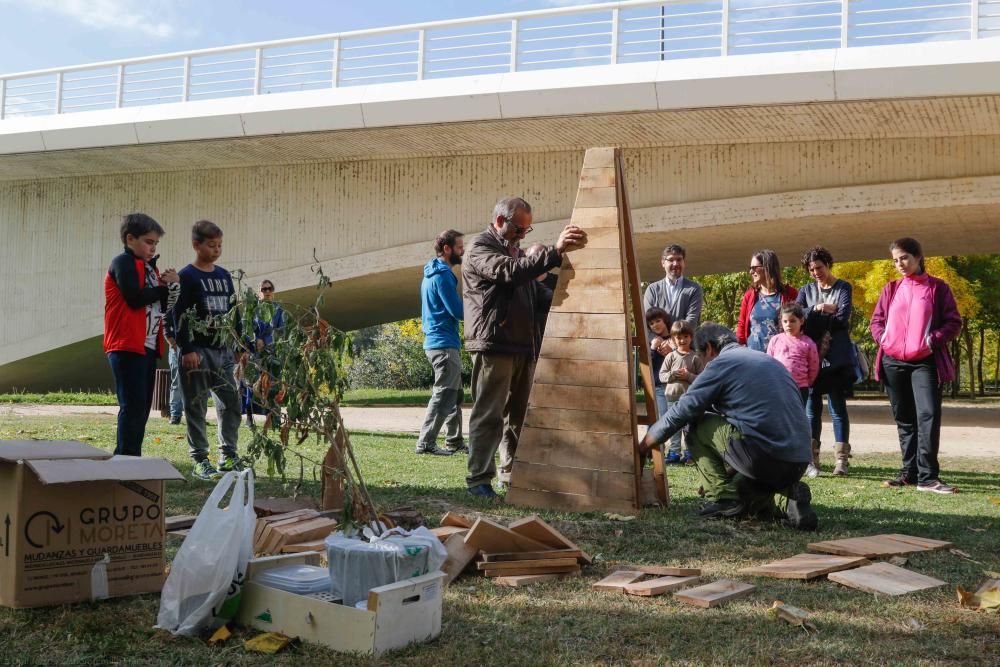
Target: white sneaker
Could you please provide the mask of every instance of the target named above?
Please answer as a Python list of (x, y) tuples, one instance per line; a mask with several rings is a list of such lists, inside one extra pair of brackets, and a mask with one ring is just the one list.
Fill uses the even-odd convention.
[(819, 474), (819, 470), (811, 461), (807, 466), (806, 473), (805, 471), (805, 476), (811, 479), (817, 478)]

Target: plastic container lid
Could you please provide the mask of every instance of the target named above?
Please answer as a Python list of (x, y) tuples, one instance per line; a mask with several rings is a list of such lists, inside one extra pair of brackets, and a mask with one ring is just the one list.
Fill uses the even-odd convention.
[(326, 568), (315, 566), (297, 564), (277, 567), (266, 570), (255, 577), (253, 581), (262, 585), (297, 594), (305, 595), (322, 592), (330, 592), (331, 586), (329, 572)]

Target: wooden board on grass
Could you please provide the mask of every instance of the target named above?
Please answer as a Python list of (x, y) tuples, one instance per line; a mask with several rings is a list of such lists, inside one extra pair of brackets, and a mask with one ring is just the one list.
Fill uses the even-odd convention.
[(578, 566), (577, 558), (561, 558), (559, 559), (544, 559), (513, 561), (505, 561), (481, 562), (476, 565), (479, 570), (523, 570), (535, 568), (558, 567), (569, 567)]
[(945, 585), (946, 582), (884, 562), (880, 562), (863, 567), (842, 572), (835, 572), (828, 575), (829, 580), (870, 593), (878, 593), (895, 596)]
[(637, 571), (652, 575), (663, 576), (689, 577), (693, 576), (696, 577), (700, 576), (702, 572), (700, 568), (690, 568), (667, 566), (626, 564), (619, 567), (623, 570)]
[(575, 558), (579, 559), (583, 556), (583, 552), (577, 549), (553, 549), (546, 551), (522, 552), (498, 553), (483, 553), (483, 560), (487, 562), (498, 562), (519, 561), (541, 559), (547, 560), (552, 559), (571, 558)]
[(511, 531), (540, 542), (554, 549), (567, 549), (580, 551), (580, 557), (588, 564), (592, 563), (592, 558), (564, 535), (535, 514), (513, 522), (508, 526)]
[(165, 531), (168, 532), (176, 531), (191, 528), (198, 517), (194, 515), (178, 515), (180, 516), (167, 517), (165, 520)]
[(259, 498), (254, 501), (254, 511), (258, 517), (265, 517), (280, 514), (285, 514), (303, 509), (314, 510), (318, 509), (317, 503), (312, 498), (304, 496), (300, 496), (296, 498), (287, 497), (277, 498)]
[(446, 559), (441, 568), (445, 575), (445, 585), (448, 585), (463, 572), (476, 557), (479, 550), (465, 543), (465, 535), (454, 534), (444, 541), (444, 546), (448, 554)]
[(496, 584), (511, 587), (522, 587), (540, 583), (560, 580), (567, 577), (579, 576), (580, 572), (575, 572), (552, 574), (542, 574), (501, 576), (492, 579)]
[(928, 550), (938, 550), (952, 547), (953, 543), (945, 541), (906, 535), (900, 534), (888, 534), (880, 536), (900, 542), (922, 547)]
[(758, 576), (785, 579), (799, 579), (806, 580), (818, 578), (830, 573), (866, 565), (870, 563), (865, 557), (850, 557), (820, 554), (799, 554), (794, 556), (771, 563), (741, 569), (739, 573)]
[(696, 576), (683, 577), (664, 576), (644, 581), (640, 581), (626, 585), (621, 589), (625, 594), (640, 596), (654, 596), (659, 595), (686, 587), (694, 584), (700, 578)]
[(533, 551), (545, 550), (545, 545), (537, 541), (514, 532), (503, 526), (484, 517), (479, 517), (464, 538), (466, 543), (477, 550), (491, 553), (496, 552)]
[(712, 583), (674, 593), (674, 597), (683, 602), (704, 608), (711, 608), (748, 595), (756, 588), (752, 585), (727, 579), (722, 579)]
[(537, 574), (556, 574), (577, 572), (581, 569), (579, 565), (574, 563), (573, 565), (542, 567), (530, 567), (502, 569), (491, 569), (481, 570), (482, 574), (491, 578), (503, 576), (528, 575)]
[(449, 511), (444, 514), (440, 521), (441, 527), (448, 526), (471, 529), (473, 522), (463, 515)]
[(633, 570), (619, 570), (593, 584), (591, 589), (603, 591), (622, 592), (625, 586), (638, 581), (644, 577), (645, 573)]
[(816, 551), (844, 556), (859, 556), (869, 558), (873, 558), (896, 555), (929, 550), (928, 547), (898, 540), (886, 535), (869, 536), (810, 543), (807, 548), (811, 551)]

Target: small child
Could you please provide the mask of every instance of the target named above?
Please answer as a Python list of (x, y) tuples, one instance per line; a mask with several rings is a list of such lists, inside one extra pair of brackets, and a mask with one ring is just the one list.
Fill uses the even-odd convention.
[(172, 268), (160, 273), (156, 266), (158, 241), (166, 232), (154, 219), (142, 212), (125, 215), (119, 231), (124, 247), (123, 252), (113, 259), (104, 279), (105, 305), (104, 349), (113, 373), (119, 407), (115, 455), (140, 456), (145, 429), (151, 407), (156, 365), (164, 350), (163, 315), (177, 300), (179, 293), (178, 274)]
[(656, 335), (650, 342), (650, 351), (651, 369), (653, 378), (655, 399), (657, 410), (657, 418), (662, 417), (667, 409), (664, 384), (660, 379), (660, 371), (666, 354), (670, 352), (669, 314), (661, 308), (651, 308), (646, 311), (646, 320), (648, 328)]
[(213, 396), (217, 412), (218, 436), (221, 457), (219, 467), (223, 471), (243, 469), (237, 454), (238, 433), (241, 420), (241, 403), (236, 384), (234, 350), (219, 345), (214, 331), (201, 332), (192, 330), (187, 320), (193, 316), (188, 310), (194, 308), (194, 318), (202, 321), (228, 313), (235, 290), (230, 273), (215, 263), (221, 254), (223, 235), (221, 228), (209, 221), (203, 220), (194, 224), (192, 231), (192, 246), (196, 254), (196, 260), (180, 271), (181, 294), (173, 313), (176, 340), (181, 352), (182, 388), (189, 452), (195, 463), (193, 473), (196, 478), (208, 480), (218, 479), (221, 475), (209, 460), (209, 446), (206, 427), (206, 414), (209, 392)]
[(772, 336), (767, 347), (767, 354), (778, 360), (787, 368), (800, 390), (803, 405), (805, 405), (810, 388), (816, 380), (820, 367), (819, 355), (815, 342), (803, 333), (805, 315), (802, 306), (795, 302), (782, 305), (780, 318), (783, 333)]
[[(678, 320), (673, 323), (670, 330), (674, 350), (668, 354), (659, 373), (659, 379), (667, 385), (665, 393), (667, 405), (677, 402), (704, 368), (704, 363), (699, 355), (691, 349), (694, 330), (690, 323), (684, 320)], [(666, 462), (671, 463), (693, 464), (690, 450), (685, 449), (682, 456), (680, 432), (672, 439)]]

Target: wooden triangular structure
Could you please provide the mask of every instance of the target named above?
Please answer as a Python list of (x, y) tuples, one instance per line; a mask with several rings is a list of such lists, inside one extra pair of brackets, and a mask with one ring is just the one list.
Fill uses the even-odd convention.
[(528, 410), (518, 443), (507, 502), (517, 505), (579, 511), (598, 510), (633, 512), (645, 505), (669, 503), (661, 452), (654, 452), (654, 468), (645, 468), (636, 451), (637, 426), (635, 366), (638, 361), (646, 398), (646, 414), (655, 419), (656, 411), (633, 237), (620, 148), (596, 148), (587, 150), (571, 222), (588, 232), (586, 246), (565, 254), (547, 323), (529, 400)]

